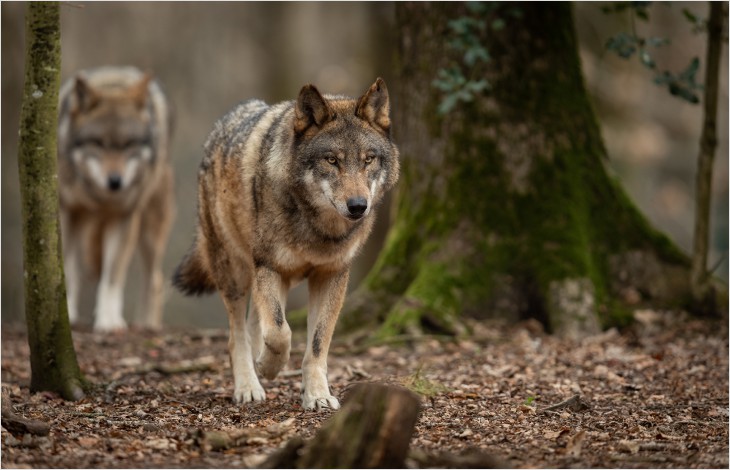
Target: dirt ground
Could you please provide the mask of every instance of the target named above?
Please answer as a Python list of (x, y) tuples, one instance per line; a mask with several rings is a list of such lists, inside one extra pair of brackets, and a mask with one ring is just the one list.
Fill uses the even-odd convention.
[[(422, 337), (405, 345), (383, 345), (366, 348), (354, 347), (336, 336), (329, 359), (329, 377), (334, 394), (342, 398), (353, 383), (377, 382), (401, 385), (420, 393), (422, 406), (412, 441), (408, 466), (434, 465), (436, 456), (463, 455), (478, 450), (493, 457), (504, 467), (703, 468), (728, 468), (728, 323), (701, 321), (677, 313), (639, 312), (637, 325), (623, 332), (611, 330), (576, 343), (546, 335), (535, 321), (511, 326), (475, 324), (472, 339), (455, 342)], [(230, 400), (232, 384), (228, 362), (226, 330), (175, 330), (157, 334), (141, 331), (108, 336), (75, 329), (74, 336), (80, 366), (95, 387), (82, 402), (66, 402), (51, 393), (29, 394), (29, 353), (25, 334), (6, 326), (2, 332), (2, 385), (4, 400), (20, 416), (50, 423), (49, 436), (13, 435), (2, 428), (2, 467), (34, 467), (105, 468), (178, 467), (221, 468), (254, 466), (294, 436), (311, 437), (333, 412), (304, 412), (300, 405), (300, 376), (297, 372), (303, 355), (303, 339), (296, 336), (289, 370), (273, 381), (262, 380), (268, 400), (255, 406), (237, 407)], [(578, 394), (580, 406), (547, 409)], [(229, 436), (224, 445), (212, 437)]]

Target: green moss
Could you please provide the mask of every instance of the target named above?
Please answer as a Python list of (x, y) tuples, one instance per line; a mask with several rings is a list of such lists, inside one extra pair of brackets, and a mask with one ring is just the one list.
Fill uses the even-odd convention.
[(428, 379), (423, 372), (423, 366), (420, 364), (415, 372), (402, 380), (401, 382), (404, 387), (422, 396), (429, 398), (445, 393), (451, 392), (450, 388), (436, 381)]

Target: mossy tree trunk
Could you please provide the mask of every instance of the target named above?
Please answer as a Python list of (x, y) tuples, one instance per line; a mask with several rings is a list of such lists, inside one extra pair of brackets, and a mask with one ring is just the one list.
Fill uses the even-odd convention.
[(31, 357), (31, 391), (58, 391), (65, 399), (82, 399), (84, 381), (76, 360), (68, 317), (58, 218), (58, 207), (56, 144), (58, 93), (60, 81), (60, 33), (59, 2), (31, 2), (28, 6), (26, 35), (27, 41), (25, 83), (20, 128), (19, 167), (23, 228), (24, 284), (26, 317)]
[(437, 72), (463, 60), (447, 46), (453, 28), (448, 22), (472, 14), (463, 3), (396, 3), (396, 19), (401, 36), (399, 52), (400, 86), (394, 93), (395, 138), (402, 154), (402, 172), (394, 202), (395, 218), (381, 255), (362, 286), (351, 297), (343, 317), (344, 328), (370, 321), (379, 323), (382, 336), (425, 331), (458, 332), (461, 314), (519, 319), (529, 316), (541, 319), (554, 332), (577, 337), (626, 320), (630, 311), (625, 305), (643, 302), (680, 302), (688, 292), (689, 261), (665, 236), (652, 229), (604, 167), (606, 150), (583, 82), (570, 3), (537, 3), (503, 4), (478, 20), (487, 26), (480, 40), (492, 58), (467, 68), (470, 79), (487, 79), (492, 87), (442, 116), (436, 112), (443, 95), (432, 85)]

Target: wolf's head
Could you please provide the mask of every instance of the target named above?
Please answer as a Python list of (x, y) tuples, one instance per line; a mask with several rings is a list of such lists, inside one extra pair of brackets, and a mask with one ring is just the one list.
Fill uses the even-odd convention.
[(307, 85), (302, 88), (295, 105), (294, 131), (295, 135), (295, 173), (304, 187), (312, 205), (324, 212), (336, 212), (340, 217), (353, 222), (366, 217), (381, 200), (385, 192), (397, 182), (399, 169), (398, 151), (390, 136), (390, 108), (388, 92), (384, 81), (379, 77), (371, 87), (357, 100), (337, 96), (321, 95), (313, 85)]
[(145, 173), (145, 168), (154, 162), (155, 155), (151, 125), (152, 116), (149, 104), (149, 86), (152, 76), (145, 74), (136, 82), (128, 85), (98, 86), (82, 75), (76, 76), (69, 105), (65, 143), (67, 147), (61, 152), (70, 158), (78, 178), (82, 180), (87, 190), (99, 198), (111, 201), (121, 198), (138, 187)]

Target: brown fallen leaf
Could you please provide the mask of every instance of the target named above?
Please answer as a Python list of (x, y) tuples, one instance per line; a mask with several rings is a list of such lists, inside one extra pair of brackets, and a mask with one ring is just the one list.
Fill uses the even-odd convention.
[(582, 430), (571, 437), (566, 446), (566, 453), (571, 456), (576, 458), (580, 457), (581, 452), (583, 443), (585, 439), (586, 434), (584, 430)]
[(567, 433), (571, 431), (567, 428), (563, 428), (557, 431), (546, 431), (543, 435), (546, 439), (551, 440), (552, 440), (556, 439), (562, 435)]
[(620, 440), (618, 444), (618, 449), (623, 452), (627, 452), (633, 454), (639, 453), (640, 445), (637, 441), (624, 440)]

